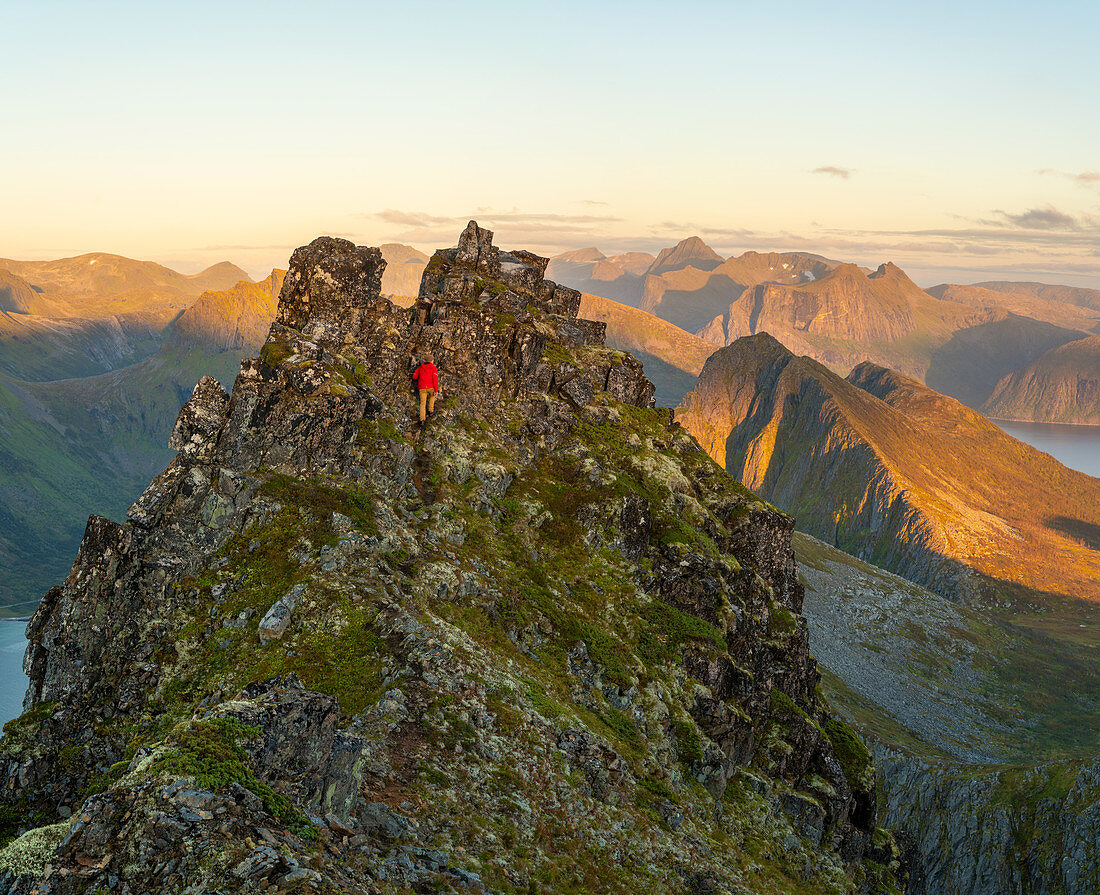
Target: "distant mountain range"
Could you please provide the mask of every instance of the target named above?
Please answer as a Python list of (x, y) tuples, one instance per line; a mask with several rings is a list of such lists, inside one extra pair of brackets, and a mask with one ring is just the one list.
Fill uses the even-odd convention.
[(766, 333), (739, 340), (708, 358), (697, 384), (677, 409), (677, 418), (729, 472), (766, 499), (795, 516), (799, 528), (854, 555), (920, 583), (941, 594), (983, 604), (1041, 602), (1046, 594), (1100, 600), (1100, 480), (1063, 467), (1054, 459), (1010, 437), (978, 413), (894, 371), (863, 362), (844, 379), (810, 357), (798, 357)]
[[(865, 360), (900, 371), (980, 410), (1002, 380), (1039, 359), (1046, 352), (1099, 331), (1100, 290), (1029, 283), (988, 282), (969, 286), (942, 284), (923, 291), (897, 266), (888, 262), (873, 270), (807, 253), (747, 253), (724, 260), (698, 237), (691, 237), (663, 251), (643, 270), (639, 264), (629, 269), (593, 248), (562, 254), (551, 260), (549, 274), (568, 285), (640, 308), (721, 347), (741, 337), (767, 331), (795, 353), (807, 355), (842, 373)], [(1020, 418), (1063, 421), (1071, 416), (1058, 398), (1046, 399), (1054, 390), (1030, 389), (1022, 399), (1032, 402)], [(1076, 419), (1100, 422), (1087, 411), (1077, 414)], [(1063, 384), (1057, 394), (1064, 396), (1069, 385)]]
[[(0, 258), (0, 271), (5, 271), (7, 280), (14, 278), (21, 281), (34, 292), (34, 299), (27, 299), (25, 289), (20, 289), (20, 306), (6, 309), (43, 316), (97, 319), (122, 314), (139, 314), (152, 319), (167, 320), (187, 307), (190, 299), (204, 291), (227, 289), (241, 281), (252, 281), (244, 270), (228, 262), (221, 262), (193, 275), (186, 275), (152, 262), (135, 260), (107, 253), (92, 253), (53, 261), (22, 261)], [(3, 302), (5, 281), (0, 278), (0, 306)]]

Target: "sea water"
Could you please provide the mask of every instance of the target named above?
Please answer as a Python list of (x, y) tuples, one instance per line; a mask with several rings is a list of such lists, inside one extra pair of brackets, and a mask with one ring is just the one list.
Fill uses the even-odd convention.
[(22, 663), (26, 645), (25, 631), (27, 622), (23, 620), (0, 619), (0, 723), (4, 723), (22, 714), (22, 703), (28, 684), (27, 678), (23, 672)]
[(995, 420), (996, 425), (1011, 436), (1052, 456), (1064, 465), (1095, 477), (1100, 477), (1100, 426), (1089, 426), (1005, 421)]

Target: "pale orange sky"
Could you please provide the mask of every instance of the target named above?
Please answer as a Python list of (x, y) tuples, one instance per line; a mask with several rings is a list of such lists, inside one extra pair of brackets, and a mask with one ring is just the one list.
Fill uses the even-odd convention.
[(372, 244), (399, 240), (427, 250), (450, 243), (470, 216), (497, 230), (500, 243), (551, 253), (582, 246), (653, 251), (696, 233), (724, 254), (753, 249), (803, 249), (871, 266), (892, 259), (922, 283), (1003, 278), (1100, 286), (1100, 124), (1096, 115), (1092, 41), (1100, 23), (1095, 7), (1078, 3), (1028, 4), (835, 4), (825, 19), (815, 3), (762, 7), (739, 3), (558, 3), (552, 8), (490, 2), (462, 6), (422, 2), (397, 5), (328, 3), (314, 15), (285, 4), (191, 4), (186, 11), (125, 3), (85, 6), (45, 3), (3, 13), (8, 46), (0, 70), (14, 89), (0, 97), (6, 137), (0, 146), (0, 256), (43, 259), (99, 250), (152, 259), (189, 271), (228, 258), (258, 276), (285, 263), (291, 249), (325, 232)]

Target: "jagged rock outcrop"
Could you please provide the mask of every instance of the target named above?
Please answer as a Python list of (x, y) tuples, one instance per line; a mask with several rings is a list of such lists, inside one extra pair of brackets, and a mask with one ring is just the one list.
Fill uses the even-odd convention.
[[(380, 295), (380, 253), (325, 236), (294, 252), (275, 321), (259, 358), (245, 360), (230, 396), (208, 379), (198, 384), (172, 435), (180, 453), (118, 523), (93, 516), (66, 584), (50, 591), (29, 626), (27, 709), (0, 741), (0, 792), (9, 829), (36, 828), (0, 851), (1, 892), (287, 891), (301, 885), (328, 892), (479, 891), (738, 892), (758, 886), (812, 885), (822, 892), (895, 891), (896, 853), (875, 824), (873, 763), (856, 736), (828, 713), (800, 614), (802, 592), (790, 548), (792, 522), (734, 483), (665, 412), (652, 409), (653, 387), (634, 358), (603, 345), (603, 325), (576, 318), (581, 294), (543, 279), (546, 258), (495, 248), (491, 233), (471, 222), (454, 248), (436, 252), (425, 270), (416, 307), (399, 309)], [(444, 387), (434, 416), (421, 428), (409, 372), (430, 348)]]
[(677, 409), (677, 418), (724, 467), (741, 482), (797, 518), (801, 530), (956, 600), (1026, 600), (1028, 589), (1096, 600), (1100, 550), (1086, 537), (1090, 527), (1100, 524), (1100, 483), (1007, 436), (981, 415), (895, 371), (864, 362), (843, 379), (809, 357), (797, 357), (766, 333), (740, 340), (708, 358), (697, 384)]

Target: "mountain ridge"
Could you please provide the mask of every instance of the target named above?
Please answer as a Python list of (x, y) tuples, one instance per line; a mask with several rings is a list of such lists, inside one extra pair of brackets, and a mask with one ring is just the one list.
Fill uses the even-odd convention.
[(1073, 534), (1099, 522), (1100, 480), (1069, 470), (1048, 456), (1012, 439), (979, 414), (899, 373), (865, 362), (844, 379), (808, 357), (798, 358), (771, 337), (763, 334), (738, 341), (709, 358), (697, 385), (677, 409), (677, 417), (715, 459), (749, 487), (798, 517), (801, 529), (945, 595), (968, 600), (1040, 601), (1046, 592), (1099, 600), (1100, 554)]
[[(6, 729), (2, 759), (29, 784), (2, 792), (39, 810), (41, 847), (2, 884), (19, 893), (44, 884), (86, 889), (112, 879), (121, 894), (246, 885), (268, 888), (308, 882), (332, 892), (443, 890), (670, 892), (752, 888), (897, 891), (898, 854), (887, 832), (875, 829), (874, 764), (851, 730), (827, 711), (808, 650), (788, 520), (732, 481), (652, 401), (653, 390), (636, 359), (603, 345), (603, 325), (576, 317), (581, 294), (543, 279), (546, 258), (498, 249), (473, 221), (454, 247), (432, 255), (414, 309), (400, 309), (380, 296), (380, 251), (325, 237), (294, 252), (268, 339), (259, 357), (243, 361), (232, 394), (204, 378), (181, 412), (171, 440), (177, 457), (130, 508), (125, 525), (92, 516), (71, 576), (48, 594), (30, 626), (28, 713)], [(434, 352), (448, 390), (427, 427), (417, 428), (408, 371), (428, 347)], [(82, 742), (82, 761), (65, 764), (69, 743)], [(481, 851), (489, 828), (498, 830), (492, 852)], [(90, 726), (109, 705), (113, 724)], [(184, 823), (163, 834), (165, 816)], [(326, 860), (309, 859), (320, 839)]]

